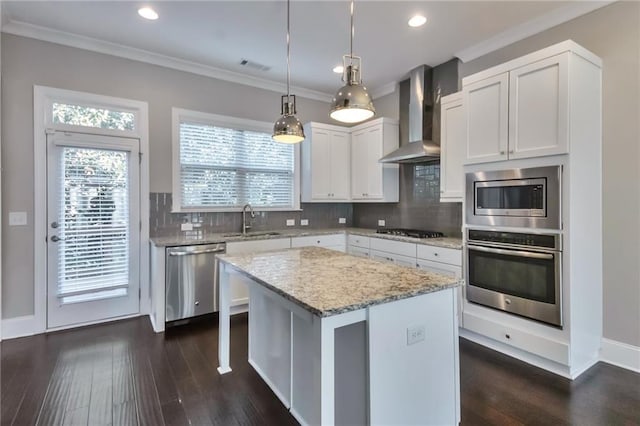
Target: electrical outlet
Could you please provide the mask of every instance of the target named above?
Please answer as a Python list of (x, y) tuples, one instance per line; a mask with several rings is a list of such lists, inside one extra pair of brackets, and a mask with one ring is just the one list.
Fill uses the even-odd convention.
[(181, 231), (192, 231), (193, 229), (193, 224), (189, 222), (190, 223), (182, 223), (181, 226)]
[(418, 342), (425, 340), (426, 330), (424, 325), (416, 325), (407, 328), (407, 345), (412, 345)]
[(295, 219), (287, 219), (286, 222), (286, 226), (295, 226)]
[(9, 212), (9, 226), (23, 226), (27, 225), (27, 212)]
[(309, 224), (309, 220), (307, 219), (301, 219), (300, 224), (302, 226), (308, 226)]
[(342, 217), (338, 219), (338, 223), (341, 224), (346, 224), (346, 218), (342, 218)]
[(378, 222), (378, 226), (384, 227), (385, 225), (386, 227), (386, 221), (383, 219), (379, 219)]

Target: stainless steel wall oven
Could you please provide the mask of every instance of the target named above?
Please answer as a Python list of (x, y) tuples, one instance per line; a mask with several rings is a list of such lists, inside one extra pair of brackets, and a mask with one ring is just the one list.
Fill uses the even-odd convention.
[(562, 241), (560, 233), (529, 233), (507, 232), (495, 230), (467, 229), (466, 256), (467, 260), (466, 277), (466, 296), (469, 301), (557, 326), (562, 327)]
[(481, 172), (466, 173), (466, 224), (473, 225), (561, 229), (560, 205), (561, 179), (561, 166), (556, 166)]

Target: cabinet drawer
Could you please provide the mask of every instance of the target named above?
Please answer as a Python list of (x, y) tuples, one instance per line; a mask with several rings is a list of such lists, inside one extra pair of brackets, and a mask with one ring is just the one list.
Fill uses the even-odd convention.
[(462, 266), (462, 251), (453, 249), (444, 248), (420, 244), (417, 247), (417, 258), (459, 266)]
[(417, 259), (416, 264), (418, 268), (426, 271), (438, 273), (444, 275), (450, 276), (456, 278), (461, 278), (462, 274), (462, 268), (459, 266), (446, 263), (429, 261), (430, 260)]
[(369, 258), (370, 254), (370, 249), (366, 248), (350, 245), (348, 250), (349, 254), (360, 257)]
[(357, 235), (351, 235), (351, 234), (347, 236), (348, 245), (351, 246), (366, 248), (368, 249), (370, 246), (370, 238), (368, 237)]
[(345, 234), (334, 234), (332, 235), (304, 236), (305, 237), (295, 237), (291, 239), (291, 247), (300, 247), (313, 246), (326, 247), (345, 246)]
[(568, 344), (537, 335), (524, 330), (504, 325), (482, 317), (464, 311), (463, 316), (464, 328), (468, 330), (490, 338), (500, 342), (556, 362), (565, 365), (569, 365), (569, 346)]
[(373, 250), (370, 250), (370, 259), (396, 264), (395, 265), (407, 267), (416, 268), (415, 257), (411, 257), (395, 254)]
[(415, 260), (416, 254), (416, 244), (412, 243), (402, 242), (377, 238), (370, 238), (370, 248), (374, 250), (406, 256), (411, 257)]

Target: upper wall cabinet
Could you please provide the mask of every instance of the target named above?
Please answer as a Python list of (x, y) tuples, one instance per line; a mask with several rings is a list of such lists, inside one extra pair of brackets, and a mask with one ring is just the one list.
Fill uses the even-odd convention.
[(302, 169), (301, 176), (302, 180), (301, 193), (303, 202), (350, 202), (351, 138), (350, 130), (334, 126), (317, 123), (306, 123), (305, 128), (306, 139), (302, 144)]
[(464, 180), (463, 161), (465, 156), (466, 138), (466, 125), (462, 93), (458, 92), (441, 98), (441, 152), (440, 175), (440, 202), (462, 202)]
[(352, 141), (351, 152), (351, 194), (353, 202), (399, 202), (399, 166), (395, 164), (379, 164), (379, 159), (385, 155), (399, 148), (399, 126), (398, 121), (387, 118), (380, 118), (351, 128)]
[(479, 163), (512, 159), (535, 157), (567, 153), (569, 149), (568, 121), (569, 117), (569, 92), (570, 82), (569, 63), (573, 53), (569, 50), (557, 54), (559, 44), (550, 49), (545, 49), (511, 62), (463, 79), (463, 98), (466, 109), (467, 137), (465, 164)]

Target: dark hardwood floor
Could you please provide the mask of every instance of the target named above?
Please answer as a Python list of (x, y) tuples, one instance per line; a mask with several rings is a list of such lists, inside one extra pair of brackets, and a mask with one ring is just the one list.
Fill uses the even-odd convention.
[[(293, 425), (297, 424), (271, 391), (247, 363), (247, 315), (233, 317), (231, 355), (233, 372), (224, 376), (217, 375), (217, 327), (213, 321), (177, 327), (164, 334), (154, 334), (146, 317), (68, 331), (1, 342), (1, 425), (164, 425)], [(461, 339), (462, 425), (635, 425), (640, 424), (640, 375), (615, 367), (600, 363), (573, 382), (528, 365)]]

